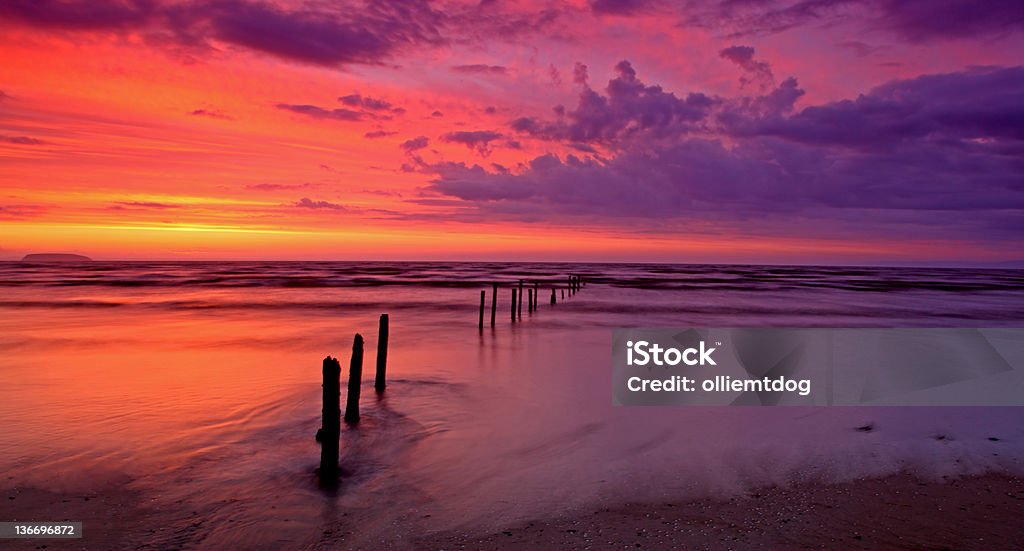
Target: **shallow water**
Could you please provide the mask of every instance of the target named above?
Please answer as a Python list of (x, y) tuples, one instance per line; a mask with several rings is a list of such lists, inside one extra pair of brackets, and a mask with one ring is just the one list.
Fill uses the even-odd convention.
[[(0, 263), (0, 427), (0, 469), (18, 484), (68, 492), (121, 483), (146, 497), (153, 525), (166, 527), (147, 538), (156, 545), (223, 547), (316, 547), (341, 525), (360, 527), (346, 542), (403, 541), (418, 531), (450, 528), (485, 530), (515, 519), (550, 515), (596, 503), (731, 493), (766, 484), (845, 479), (909, 470), (928, 476), (1020, 470), (1024, 453), (1024, 411), (1019, 408), (620, 408), (610, 405), (610, 328), (628, 326), (941, 326), (1020, 327), (1024, 322), (1024, 271), (980, 270), (563, 264), (405, 263), (97, 263), (79, 266)], [(363, 420), (342, 433), (342, 485), (334, 492), (317, 487), (320, 362), (327, 353), (347, 362), (354, 332), (367, 338), (364, 374), (372, 374), (378, 314), (390, 313), (389, 390), (378, 400), (369, 375), (363, 390)], [(508, 288), (501, 290), (495, 329), (476, 330), (479, 292), (492, 281), (513, 282), (522, 277), (541, 281), (540, 311), (510, 324)], [(549, 306), (550, 286), (563, 285), (567, 273), (588, 274), (588, 286), (572, 298)]]

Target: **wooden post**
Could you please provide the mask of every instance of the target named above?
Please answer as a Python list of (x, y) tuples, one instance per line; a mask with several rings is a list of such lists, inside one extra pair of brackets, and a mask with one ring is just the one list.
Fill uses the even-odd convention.
[(573, 294), (572, 277), (571, 274), (568, 278), (567, 285), (569, 292), (570, 298)]
[(513, 323), (516, 321), (517, 302), (516, 301), (517, 297), (517, 293), (514, 287), (511, 290), (512, 299), (511, 302), (511, 319)]
[(533, 311), (534, 297), (534, 293), (533, 289), (527, 289), (528, 293), (528, 312), (532, 312)]
[(380, 314), (377, 346), (375, 387), (376, 392), (383, 393), (386, 385), (386, 369), (389, 333), (389, 314)]
[(563, 288), (564, 289), (560, 289), (560, 297), (563, 301), (565, 298), (565, 289)]
[(363, 337), (357, 333), (354, 338), (350, 367), (348, 384), (346, 408), (344, 418), (345, 422), (353, 424), (359, 422), (359, 399), (361, 384), (361, 378), (363, 358)]
[(533, 295), (534, 299), (534, 308), (532, 308), (536, 311), (539, 306), (539, 291), (538, 284), (535, 280), (534, 285)]
[(556, 295), (555, 290), (553, 287), (551, 291), (550, 304), (555, 306), (556, 302)]
[(517, 310), (517, 315), (518, 319), (521, 319), (522, 310), (522, 306), (521, 302), (524, 297), (523, 286), (523, 281), (521, 278), (519, 281), (518, 299)]
[(484, 324), (485, 299), (486, 294), (485, 290), (481, 290), (480, 293), (479, 321), (479, 330), (482, 331)]
[(339, 444), (340, 436), (340, 365), (337, 359), (328, 356), (323, 360), (322, 369), (323, 378), (322, 391), (322, 426), (316, 437), (321, 445), (320, 476), (323, 481), (330, 481), (337, 477), (338, 471)]
[(492, 297), (491, 310), (490, 323), (491, 327), (495, 327), (496, 314), (498, 286), (496, 282), (492, 286)]

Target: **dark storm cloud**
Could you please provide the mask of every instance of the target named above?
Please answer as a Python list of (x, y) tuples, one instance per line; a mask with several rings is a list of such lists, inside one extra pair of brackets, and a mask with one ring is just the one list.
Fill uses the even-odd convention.
[(6, 18), (39, 27), (69, 30), (93, 30), (116, 29), (140, 26), (153, 20), (162, 10), (158, 2), (147, 0), (116, 2), (98, 2), (90, 0), (8, 0), (0, 4), (0, 17)]
[(351, 2), (332, 5), (310, 2), (287, 8), (273, 3), (254, 0), (212, 0), (189, 3), (160, 2), (155, 0), (141, 0), (117, 2), (98, 2), (75, 0), (14, 0), (0, 4), (0, 17), (35, 27), (80, 31), (139, 31), (145, 35), (151, 33), (170, 38), (180, 45), (194, 46), (212, 39), (300, 62), (322, 65), (337, 65), (349, 63), (378, 64), (403, 48), (419, 45), (438, 45), (444, 42), (441, 33), (445, 15), (421, 0), (382, 0), (371, 2)]
[(636, 77), (636, 72), (627, 60), (616, 65), (617, 77), (609, 81), (604, 94), (585, 86), (580, 93), (576, 108), (553, 122), (530, 117), (522, 117), (509, 123), (513, 130), (546, 140), (563, 140), (580, 143), (617, 144), (634, 135), (669, 137), (679, 136), (691, 130), (709, 114), (716, 100), (704, 94), (692, 93), (682, 98), (664, 90), (659, 86), (648, 86)]
[[(514, 171), (494, 170), (463, 163), (423, 164), (418, 170), (435, 175), (430, 191), (463, 201), (487, 216), (518, 220), (614, 219), (714, 227), (723, 226), (798, 229), (812, 223), (817, 235), (836, 235), (851, 228), (880, 235), (896, 230), (940, 237), (1004, 240), (1017, 238), (1024, 227), (1024, 109), (1024, 68), (984, 68), (892, 81), (853, 99), (794, 109), (794, 101), (804, 93), (792, 78), (758, 97), (707, 99), (694, 117), (668, 117), (678, 109), (690, 114), (688, 103), (659, 89), (650, 105), (643, 100), (649, 89), (620, 63), (620, 73), (603, 94), (585, 89), (578, 107), (566, 114), (566, 121), (515, 120), (514, 129), (584, 152), (597, 141), (614, 151), (610, 158), (540, 155)], [(571, 130), (577, 124), (592, 131)]]
[(326, 66), (391, 63), (400, 53), (450, 44), (495, 40), (511, 40), (544, 31), (565, 14), (565, 9), (548, 8), (537, 11), (526, 11), (504, 6), (440, 5), (424, 0), (351, 0), (335, 2), (303, 1), (284, 3), (256, 0), (199, 0), (188, 2), (153, 0), (124, 0), (112, 2), (99, 2), (80, 0), (10, 0), (0, 3), (0, 19), (20, 25), (59, 31), (133, 34), (158, 47), (183, 48), (199, 53), (218, 50), (212, 44), (217, 42), (302, 63)]
[(747, 0), (725, 0), (721, 1), (691, 1), (678, 10), (685, 25), (701, 27), (731, 36), (747, 36), (780, 33), (800, 26), (830, 24), (841, 21), (852, 21), (874, 28), (887, 30), (904, 39), (911, 41), (971, 37), (986, 37), (1024, 30), (1024, 5), (1014, 0), (997, 0), (981, 3), (971, 0)]

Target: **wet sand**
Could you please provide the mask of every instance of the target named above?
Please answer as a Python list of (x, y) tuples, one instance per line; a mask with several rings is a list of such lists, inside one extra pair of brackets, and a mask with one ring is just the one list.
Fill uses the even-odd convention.
[[(1024, 542), (1020, 519), (1024, 517), (1024, 478), (995, 474), (974, 477), (929, 480), (902, 474), (838, 484), (767, 488), (728, 498), (656, 503), (639, 503), (588, 509), (558, 518), (523, 521), (486, 534), (470, 529), (425, 534), (393, 533), (386, 541), (367, 542), (357, 526), (344, 524), (284, 547), (304, 549), (676, 549), (1018, 549)], [(151, 549), (179, 541), (175, 548), (202, 548), (203, 518), (177, 519), (169, 526), (158, 526), (153, 521), (163, 515), (146, 507), (145, 499), (121, 488), (112, 487), (102, 491), (62, 494), (27, 488), (3, 489), (4, 512), (16, 512), (19, 520), (83, 520), (85, 537), (77, 540), (5, 540), (4, 549)], [(166, 531), (191, 533), (192, 538), (167, 537)], [(267, 542), (266, 549), (281, 548), (281, 542)]]
[(690, 502), (633, 504), (597, 509), (562, 518), (524, 522), (491, 534), (439, 533), (418, 539), (415, 547), (425, 549), (891, 549), (1012, 549), (1024, 546), (1024, 479), (995, 474), (970, 478), (928, 481), (903, 474), (832, 485), (811, 485), (788, 488), (769, 488), (726, 499), (704, 499)]
[(120, 549), (134, 549), (140, 547), (129, 543), (133, 539), (138, 540), (145, 535), (149, 516), (139, 495), (118, 486), (113, 486), (100, 490), (91, 490), (61, 493), (33, 488), (6, 488), (0, 491), (0, 497), (4, 502), (0, 507), (2, 521), (31, 521), (42, 522), (83, 521), (83, 537), (79, 539), (9, 539), (0, 544), (1, 549), (76, 549), (89, 550)]

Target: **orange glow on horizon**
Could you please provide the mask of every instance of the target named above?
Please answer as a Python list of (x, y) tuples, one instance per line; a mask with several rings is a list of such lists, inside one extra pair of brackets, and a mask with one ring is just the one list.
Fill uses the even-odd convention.
[[(549, 116), (553, 106), (572, 103), (579, 90), (571, 74), (573, 61), (588, 53), (603, 63), (591, 62), (590, 82), (601, 83), (627, 43), (643, 62), (648, 82), (668, 83), (681, 96), (691, 89), (724, 94), (737, 91), (736, 70), (713, 55), (698, 56), (718, 39), (709, 32), (692, 29), (638, 44), (596, 27), (576, 28), (589, 50), (554, 49), (541, 55), (517, 44), (501, 44), (484, 51), (458, 51), (451, 47), (405, 53), (400, 63), (325, 67), (288, 61), (214, 41), (206, 52), (158, 46), (142, 32), (74, 34), (10, 25), (0, 39), (0, 155), (0, 259), (16, 259), (27, 253), (72, 251), (98, 258), (406, 259), (627, 260), (678, 262), (894, 262), (903, 259), (985, 261), (1006, 259), (1009, 246), (908, 235), (890, 238), (862, 235), (841, 239), (816, 236), (809, 221), (806, 233), (741, 229), (729, 223), (692, 229), (677, 221), (658, 233), (626, 216), (543, 218), (543, 214), (502, 217), (430, 188), (435, 176), (416, 163), (464, 163), (497, 173), (521, 174), (531, 160), (548, 153), (563, 159), (580, 153), (568, 144), (521, 138), (508, 130), (509, 121), (522, 116)], [(796, 56), (785, 56), (800, 44), (778, 38), (762, 50), (778, 57), (776, 68), (803, 73), (810, 92), (803, 102), (843, 98), (842, 78), (813, 72)], [(501, 129), (500, 147), (475, 149), (440, 137), (453, 131)], [(386, 102), (387, 109), (351, 114), (340, 98), (354, 93)], [(457, 65), (500, 63), (503, 79), (454, 73), (448, 69)], [(635, 28), (657, 34), (663, 21), (656, 15), (634, 19)], [(403, 142), (421, 136), (430, 138), (427, 147), (402, 149)], [(689, 54), (686, 63), (663, 54), (667, 47)], [(613, 156), (598, 145), (593, 156)], [(849, 69), (860, 74), (869, 70), (857, 64)]]

